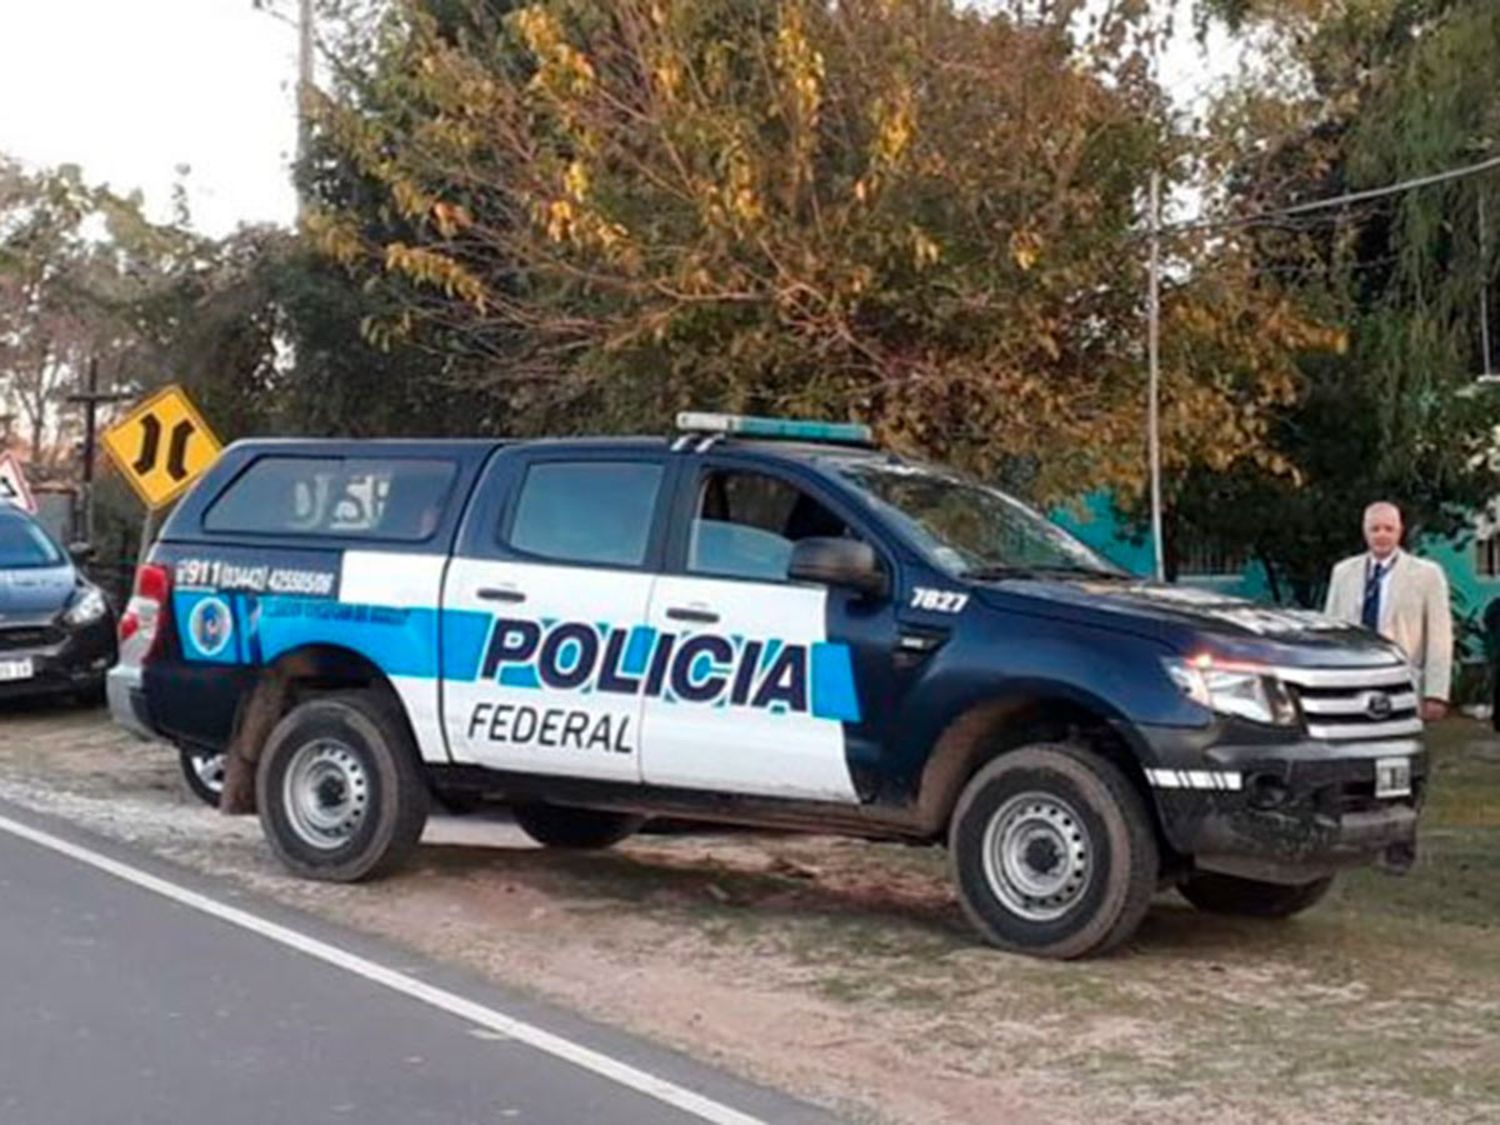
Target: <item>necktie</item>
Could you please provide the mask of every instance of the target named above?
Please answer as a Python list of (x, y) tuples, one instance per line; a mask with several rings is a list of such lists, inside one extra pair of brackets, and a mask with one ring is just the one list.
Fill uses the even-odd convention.
[(1368, 568), (1364, 592), (1361, 619), (1362, 626), (1378, 632), (1380, 613), (1381, 584), (1386, 568), (1377, 563)]

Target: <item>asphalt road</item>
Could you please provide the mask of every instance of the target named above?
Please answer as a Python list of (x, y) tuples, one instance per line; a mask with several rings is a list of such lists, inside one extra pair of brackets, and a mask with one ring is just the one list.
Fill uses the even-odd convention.
[[(830, 1118), (787, 1097), (737, 1081), (675, 1054), (581, 1021), (352, 933), (273, 906), (0, 803), (0, 1121), (7, 1125), (140, 1125), (288, 1123), (294, 1125), (545, 1122), (674, 1125), (679, 1122), (823, 1122)], [(348, 954), (357, 963), (386, 965), (406, 978), (512, 1018), (539, 1032), (705, 1100), (695, 1111), (592, 1069), (494, 1030), (353, 971), (94, 867), (88, 861), (16, 835), (17, 823), (169, 883)]]

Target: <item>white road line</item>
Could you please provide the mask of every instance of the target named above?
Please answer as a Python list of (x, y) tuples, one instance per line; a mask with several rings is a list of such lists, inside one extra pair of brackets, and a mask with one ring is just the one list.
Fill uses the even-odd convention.
[(327, 943), (178, 885), (81, 846), (0, 815), (0, 830), (78, 861), (161, 896), (440, 1009), (498, 1035), (513, 1039), (717, 1125), (764, 1125), (761, 1120), (555, 1034)]

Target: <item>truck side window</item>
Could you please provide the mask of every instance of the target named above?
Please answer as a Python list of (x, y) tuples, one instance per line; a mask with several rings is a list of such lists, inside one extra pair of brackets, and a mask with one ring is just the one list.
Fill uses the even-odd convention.
[(644, 462), (542, 462), (529, 467), (522, 485), (508, 542), (515, 549), (551, 560), (638, 568), (644, 562), (663, 471), (662, 465)]
[(375, 460), (294, 456), (265, 456), (255, 461), (229, 485), (206, 512), (203, 526), (210, 532), (298, 535), (419, 542), (431, 538), (441, 521), (456, 472), (453, 462), (423, 459), (389, 459)]
[(798, 540), (816, 537), (843, 537), (852, 534), (845, 522), (817, 500), (781, 479), (753, 472), (718, 470), (705, 476), (691, 530), (688, 570), (694, 573), (778, 582), (785, 581), (793, 546)]

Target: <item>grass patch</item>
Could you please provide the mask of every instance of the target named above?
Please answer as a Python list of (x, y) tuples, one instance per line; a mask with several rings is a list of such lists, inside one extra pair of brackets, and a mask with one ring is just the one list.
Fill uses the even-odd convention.
[(1418, 920), (1490, 928), (1500, 925), (1500, 742), (1486, 726), (1458, 718), (1433, 728), (1426, 738), (1432, 761), (1428, 797), (1422, 816), (1418, 862), (1408, 875), (1395, 878), (1374, 870), (1353, 871), (1341, 879), (1336, 902), (1344, 911), (1375, 916), (1394, 916), (1405, 925)]

